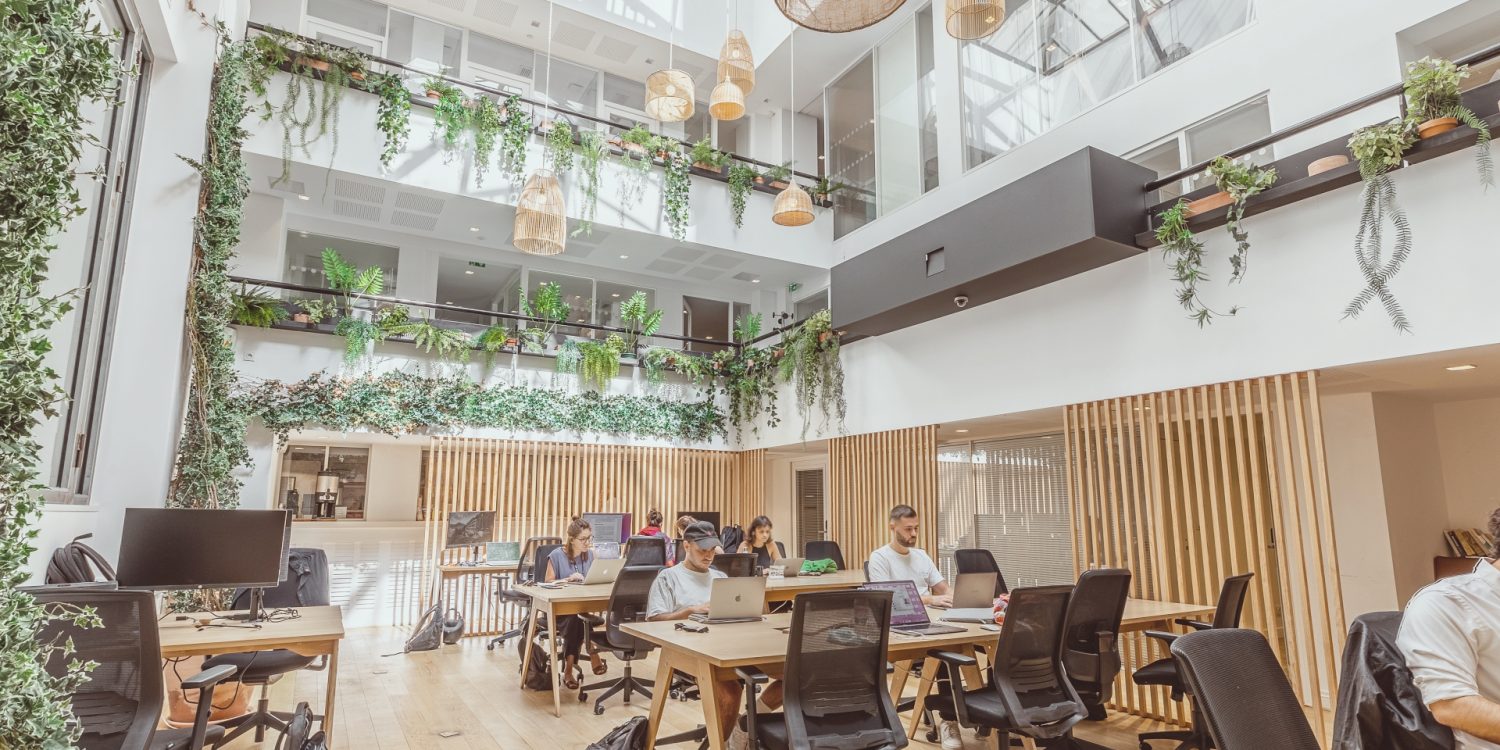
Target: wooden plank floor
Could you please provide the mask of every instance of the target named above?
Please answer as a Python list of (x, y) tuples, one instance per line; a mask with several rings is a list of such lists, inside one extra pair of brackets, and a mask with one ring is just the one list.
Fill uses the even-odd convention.
[[(342, 646), (336, 718), (337, 750), (415, 750), (428, 748), (490, 750), (584, 748), (633, 715), (645, 715), (649, 704), (637, 696), (628, 708), (614, 698), (603, 715), (594, 716), (591, 702), (580, 703), (565, 693), (562, 718), (553, 717), (551, 692), (522, 691), (518, 686), (519, 658), (512, 640), (504, 650), (486, 651), (483, 638), (469, 638), (459, 645), (403, 656), (381, 657), (401, 648), (404, 632), (394, 628), (351, 629)], [(1103, 723), (1086, 722), (1077, 733), (1081, 738), (1112, 748), (1134, 750), (1136, 733), (1160, 727), (1155, 722), (1116, 715)], [(315, 711), (321, 711), (326, 672), (302, 672), (277, 684), (272, 690), (273, 709), (288, 710), (298, 701), (308, 701)], [(672, 701), (664, 719), (664, 734), (689, 730), (702, 722), (700, 703)], [(275, 736), (258, 745), (245, 737), (229, 746), (235, 750), (273, 750)], [(654, 677), (655, 656), (633, 663), (634, 674)], [(977, 750), (988, 746), (968, 734), (965, 746)], [(608, 657), (611, 678), (620, 673), (619, 661)], [(920, 733), (912, 748), (933, 748)]]

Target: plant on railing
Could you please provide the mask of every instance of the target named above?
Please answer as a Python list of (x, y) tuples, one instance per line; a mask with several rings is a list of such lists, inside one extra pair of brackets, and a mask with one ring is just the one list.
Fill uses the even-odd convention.
[(677, 353), (665, 347), (652, 346), (641, 352), (638, 362), (649, 384), (658, 385), (664, 382), (666, 371), (672, 367)]
[[(364, 80), (368, 66), (367, 58), (356, 50), (320, 41), (295, 37), (282, 33), (273, 33), (255, 37), (253, 44), (258, 71), (251, 77), (257, 95), (266, 95), (265, 83), (269, 76), (268, 70), (290, 63), (290, 73), (280, 104), (266, 102), (262, 119), (276, 118), (283, 131), (282, 172), (275, 183), (291, 179), (291, 161), (294, 149), (300, 149), (305, 157), (310, 157), (310, 146), (327, 134), (331, 136), (330, 167), (338, 149), (340, 111), (343, 94), (352, 80)], [(322, 86), (315, 86), (320, 73)]]
[(728, 186), (730, 194), (733, 219), (736, 228), (743, 227), (743, 218), (747, 203), (747, 199), (752, 189), (754, 181), (757, 175), (755, 170), (747, 164), (736, 161), (730, 165), (728, 172)]
[[(1367, 286), (1345, 307), (1344, 318), (1356, 317), (1370, 301), (1379, 299), (1397, 331), (1410, 332), (1410, 323), (1390, 288), (1390, 282), (1407, 259), (1412, 249), (1412, 232), (1406, 216), (1396, 200), (1395, 184), (1388, 173), (1402, 164), (1406, 150), (1414, 143), (1411, 131), (1400, 122), (1394, 120), (1385, 124), (1366, 127), (1356, 131), (1348, 144), (1358, 163), (1363, 183), (1361, 217), (1355, 240), (1356, 261)], [(1392, 251), (1389, 259), (1383, 259), (1382, 228), (1388, 220), (1394, 229)]]
[(827, 176), (821, 176), (811, 191), (812, 197), (819, 202), (827, 202), (831, 197), (834, 192), (848, 187), (840, 182), (832, 180)]
[(1212, 322), (1214, 315), (1234, 316), (1239, 311), (1236, 306), (1223, 313), (1217, 312), (1203, 303), (1197, 292), (1197, 284), (1201, 281), (1208, 281), (1209, 277), (1203, 269), (1204, 247), (1188, 226), (1187, 201), (1180, 200), (1175, 205), (1160, 214), (1156, 237), (1161, 244), (1165, 258), (1171, 263), (1173, 271), (1173, 281), (1178, 284), (1177, 300), (1190, 314), (1190, 318), (1196, 321), (1200, 327)]
[(1426, 57), (1408, 64), (1404, 85), (1404, 94), (1407, 105), (1406, 123), (1409, 129), (1421, 133), (1438, 124), (1437, 132), (1442, 132), (1457, 124), (1434, 122), (1450, 118), (1476, 131), (1475, 151), (1481, 184), (1487, 187), (1494, 184), (1494, 167), (1489, 145), (1491, 134), (1484, 120), (1462, 103), (1461, 81), (1470, 75), (1468, 65), (1460, 66), (1448, 60)]
[(434, 135), (441, 133), (445, 151), (451, 158), (463, 138), (470, 121), (470, 109), (466, 104), (466, 98), (459, 88), (438, 76), (432, 76), (424, 82), (426, 96), (435, 100), (433, 112), (434, 122)]
[(378, 97), (377, 126), (385, 139), (380, 161), (383, 168), (389, 169), (396, 155), (404, 151), (408, 137), (411, 106), (410, 94), (399, 76), (386, 73), (371, 73), (365, 86)]
[(608, 383), (620, 373), (620, 358), (625, 346), (624, 340), (617, 334), (610, 334), (603, 342), (589, 341), (578, 342), (577, 348), (581, 356), (578, 368), (581, 384), (602, 391), (608, 389)]
[(337, 313), (338, 307), (329, 301), (317, 298), (312, 298), (298, 301), (297, 305), (306, 317), (309, 324), (316, 325), (327, 319), (332, 319)]
[(720, 172), (731, 161), (728, 155), (714, 148), (712, 144), (708, 138), (704, 138), (693, 145), (690, 152), (690, 158), (692, 166), (709, 171)]
[(229, 321), (237, 325), (267, 328), (288, 318), (288, 314), (280, 300), (264, 290), (257, 289), (252, 290), (243, 284), (232, 296), (232, 308)]
[(768, 167), (762, 176), (764, 181), (777, 188), (784, 187), (790, 179), (792, 174), (791, 162), (787, 162), (780, 165)]
[(401, 321), (388, 324), (383, 317), (380, 326), (386, 337), (395, 336), (409, 337), (413, 345), (418, 349), (429, 354), (436, 352), (440, 360), (447, 361), (453, 359), (463, 363), (469, 360), (474, 342), (468, 333), (457, 329), (435, 326), (428, 317), (410, 318), (409, 313), (402, 306)]
[(665, 172), (663, 182), (663, 203), (666, 220), (673, 238), (680, 242), (685, 240), (687, 227), (689, 223), (689, 207), (691, 182), (688, 168), (690, 164), (678, 148), (668, 148), (663, 144), (664, 164)]
[(702, 442), (724, 434), (724, 417), (712, 401), (678, 402), (651, 396), (609, 395), (590, 390), (575, 394), (551, 389), (482, 385), (462, 376), (426, 377), (399, 371), (349, 378), (321, 372), (296, 382), (266, 381), (239, 384), (235, 403), (285, 443), (292, 432), (316, 427), (338, 433), (365, 429), (395, 436), (419, 432), (443, 433), (463, 429), (481, 429), (557, 433), (596, 433)]
[(525, 179), (527, 154), (527, 147), (533, 128), (532, 118), (517, 95), (511, 95), (504, 104), (504, 115), (500, 154), (500, 160), (502, 167), (513, 183), (518, 183)]
[(1229, 194), (1232, 200), (1227, 213), (1226, 228), (1236, 243), (1236, 250), (1230, 258), (1232, 270), (1230, 283), (1240, 281), (1247, 269), (1249, 244), (1248, 233), (1242, 226), (1245, 203), (1251, 197), (1265, 190), (1275, 183), (1277, 177), (1275, 168), (1262, 168), (1248, 162), (1241, 162), (1221, 156), (1213, 160), (1207, 171), (1219, 190)]
[(572, 125), (560, 119), (552, 119), (546, 134), (546, 161), (559, 177), (573, 168), (576, 151)]
[(325, 279), (329, 289), (339, 294), (342, 300), (344, 316), (352, 316), (357, 307), (357, 295), (381, 295), (384, 291), (384, 270), (377, 266), (371, 266), (362, 270), (347, 261), (332, 247), (325, 247), (321, 255)]
[(578, 224), (571, 236), (577, 236), (581, 233), (591, 235), (593, 222), (597, 213), (598, 194), (601, 163), (607, 151), (607, 143), (603, 135), (592, 129), (580, 129), (577, 155), (583, 177), (582, 188), (584, 195), (584, 200), (579, 212)]
[(621, 304), (620, 315), (622, 326), (630, 330), (624, 341), (623, 353), (627, 356), (635, 356), (639, 348), (641, 338), (653, 336), (659, 329), (665, 312), (660, 309), (651, 309), (645, 291), (636, 291)]
[(564, 300), (559, 282), (544, 282), (539, 285), (535, 295), (529, 297), (524, 289), (520, 289), (519, 306), (522, 315), (540, 319), (545, 322), (529, 321), (523, 332), (527, 349), (531, 351), (542, 351), (555, 342), (557, 326), (566, 321), (571, 313), (571, 306)]
[[(754, 433), (759, 434), (760, 420), (763, 416), (766, 424), (772, 428), (779, 424), (775, 378), (776, 368), (769, 351), (746, 345), (739, 352), (731, 347), (715, 352), (711, 360), (713, 371), (724, 378), (723, 387), (729, 398), (728, 421), (734, 425), (737, 438), (742, 437), (743, 425), (750, 424)], [(762, 317), (759, 313), (744, 315), (735, 322), (734, 338), (737, 343), (746, 344), (759, 336)]]
[(502, 322), (491, 326), (474, 338), (474, 343), (485, 355), (485, 367), (492, 367), (495, 356), (509, 347), (513, 348), (519, 345), (519, 338), (513, 330), (507, 324)]
[(557, 373), (574, 374), (578, 373), (583, 356), (579, 343), (571, 339), (564, 342), (558, 347), (554, 363)]
[(793, 384), (798, 413), (803, 418), (802, 439), (806, 439), (812, 409), (815, 405), (823, 416), (818, 432), (824, 432), (832, 420), (842, 432), (847, 409), (844, 393), (844, 374), (841, 366), (839, 337), (831, 328), (831, 314), (825, 309), (816, 313), (800, 325), (786, 332), (780, 350), (772, 350), (782, 380)]
[[(95, 665), (72, 658), (71, 643), (42, 638), (41, 632), (52, 620), (66, 620), (85, 628), (103, 627), (91, 611), (42, 605), (20, 588), (30, 578), (28, 563), (35, 549), (45, 486), (38, 473), (40, 420), (53, 418), (67, 397), (50, 365), (48, 330), (70, 310), (73, 294), (52, 295), (43, 291), (49, 261), (64, 230), (87, 209), (79, 189), (89, 177), (99, 181), (103, 174), (77, 174), (78, 158), (85, 148), (103, 147), (93, 133), (89, 113), (111, 107), (122, 72), (112, 51), (118, 37), (102, 31), (89, 6), (74, 0), (40, 0), (4, 6), (0, 35), (0, 174), (0, 303), (0, 488), (0, 747), (30, 750), (74, 747), (80, 733), (68, 698)], [(53, 660), (66, 667), (64, 676), (52, 677), (42, 666)], [(243, 91), (243, 62), (237, 57), (237, 86)]]
[(473, 166), (477, 186), (482, 187), (492, 159), (496, 142), (504, 127), (502, 114), (492, 99), (481, 95), (469, 100), (470, 113), (469, 117), (470, 125), (473, 131)]

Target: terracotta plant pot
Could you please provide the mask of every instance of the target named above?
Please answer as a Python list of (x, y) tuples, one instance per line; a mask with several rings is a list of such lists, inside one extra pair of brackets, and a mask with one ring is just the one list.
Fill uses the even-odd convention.
[(625, 152), (644, 158), (646, 155), (646, 151), (644, 147), (639, 144), (631, 142), (622, 142), (621, 146)]
[(324, 72), (331, 70), (331, 65), (328, 61), (316, 58), (303, 56), (299, 56), (296, 60), (295, 67), (304, 67)]
[(1308, 176), (1313, 176), (1348, 164), (1350, 160), (1348, 156), (1340, 154), (1318, 159), (1310, 163), (1307, 168), (1307, 172)]
[(506, 346), (512, 348), (519, 348), (519, 340), (515, 338), (508, 338), (505, 343)]
[(1221, 191), (1210, 196), (1189, 202), (1186, 211), (1188, 216), (1197, 216), (1207, 212), (1226, 207), (1232, 203), (1232, 197), (1226, 192)]
[(831, 332), (825, 331), (818, 334), (818, 342), (821, 344), (826, 342), (830, 336)]
[(350, 78), (354, 80), (362, 82), (366, 80), (366, 74), (360, 71), (354, 71), (350, 73)]
[(754, 183), (760, 185), (765, 185), (765, 180), (763, 176), (758, 175), (754, 177)]
[(1437, 118), (1426, 121), (1418, 125), (1418, 134), (1421, 139), (1427, 139), (1446, 132), (1453, 130), (1458, 127), (1459, 121), (1453, 117), (1445, 117), (1443, 118)]
[(781, 180), (777, 180), (770, 183), (770, 184), (773, 189), (780, 190), (784, 189), (788, 187), (788, 183)]
[(426, 90), (424, 93), (426, 97), (435, 100), (440, 98), (439, 92), (432, 90)]
[(305, 313), (296, 313), (291, 316), (294, 323), (307, 324), (310, 324), (309, 316)]
[(702, 162), (694, 162), (692, 166), (701, 170), (715, 173), (719, 173), (723, 170), (716, 166)]

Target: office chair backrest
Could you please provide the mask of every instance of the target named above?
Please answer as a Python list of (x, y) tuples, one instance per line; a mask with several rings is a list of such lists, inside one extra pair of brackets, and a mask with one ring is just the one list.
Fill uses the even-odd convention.
[(838, 570), (848, 569), (838, 543), (834, 541), (824, 540), (812, 540), (806, 542), (804, 546), (804, 559), (815, 560), (829, 559), (833, 560)]
[(869, 563), (870, 562), (866, 561), (862, 563), (862, 567), (863, 575), (865, 582), (871, 582), (871, 576)]
[(720, 553), (715, 556), (710, 566), (723, 572), (729, 577), (750, 577), (755, 575), (756, 557), (755, 553)]
[[(275, 587), (264, 590), (264, 606), (277, 608), (311, 606), (327, 606), (331, 604), (330, 569), (325, 551), (317, 548), (292, 548), (288, 553), (284, 580)], [(250, 590), (240, 588), (235, 590), (230, 609), (240, 610), (249, 608)]]
[(1081, 682), (1087, 683), (1107, 701), (1115, 678), (1121, 670), (1121, 661), (1117, 647), (1118, 636), (1131, 581), (1131, 572), (1121, 569), (1091, 569), (1081, 575), (1070, 599), (1065, 620), (1063, 662), (1076, 687)]
[(627, 539), (625, 549), (622, 555), (626, 561), (626, 566), (651, 566), (662, 567), (666, 566), (665, 538), (653, 536), (632, 536)]
[(606, 637), (612, 647), (644, 654), (655, 648), (651, 642), (636, 638), (620, 630), (620, 625), (643, 620), (646, 616), (649, 593), (657, 576), (663, 568), (659, 566), (627, 566), (622, 569), (612, 586), (606, 621)]
[(77, 719), (85, 732), (77, 747), (87, 750), (98, 748), (148, 748), (163, 706), (164, 690), (159, 663), (161, 658), (153, 595), (146, 591), (87, 589), (35, 590), (34, 597), (55, 612), (62, 605), (93, 608), (103, 624), (103, 628), (80, 628), (57, 618), (46, 623), (39, 636), (44, 643), (72, 638), (75, 652), (67, 659), (55, 651), (44, 668), (55, 678), (66, 674), (68, 660), (94, 661), (98, 665), (71, 696)]
[(1319, 750), (1319, 744), (1303, 712), (1301, 700), (1297, 697), (1264, 636), (1253, 629), (1216, 628), (1183, 635), (1172, 643), (1171, 650), (1182, 676), (1205, 718), (1216, 748), (1220, 750), (1261, 750), (1266, 747), (1281, 750)]
[(680, 538), (676, 538), (672, 540), (674, 545), (674, 554), (672, 559), (677, 563), (681, 563), (684, 558), (684, 540)]
[(988, 573), (992, 572), (996, 574), (995, 597), (1008, 593), (1008, 588), (1001, 570), (991, 551), (987, 549), (977, 548), (955, 550), (954, 555), (955, 566), (957, 574), (972, 573)]
[(533, 563), (535, 580), (539, 582), (544, 581), (551, 553), (555, 550), (563, 547), (562, 543), (539, 543), (536, 547), (533, 556)]
[(892, 601), (890, 592), (849, 590), (805, 593), (795, 598), (786, 656), (784, 709), (790, 747), (840, 747), (853, 745), (816, 743), (817, 739), (850, 741), (857, 734), (861, 741), (857, 747), (904, 747), (908, 743), (886, 685), (886, 660)]
[[(561, 546), (563, 540), (559, 537), (543, 536), (535, 536), (527, 539), (523, 546), (519, 560), (517, 576), (517, 582), (523, 582), (529, 580), (541, 580), (545, 572), (545, 555), (537, 556), (538, 547), (545, 545)], [(538, 567), (537, 563), (540, 559), (543, 567)]]
[(991, 682), (1018, 728), (1037, 738), (1060, 737), (1087, 715), (1087, 709), (1066, 677), (1061, 657), (1065, 621), (1073, 586), (1022, 587), (1012, 592), (991, 668)]
[(1244, 603), (1248, 590), (1249, 583), (1254, 574), (1250, 572), (1225, 579), (1219, 597), (1212, 626), (1217, 629), (1226, 628), (1238, 628)]

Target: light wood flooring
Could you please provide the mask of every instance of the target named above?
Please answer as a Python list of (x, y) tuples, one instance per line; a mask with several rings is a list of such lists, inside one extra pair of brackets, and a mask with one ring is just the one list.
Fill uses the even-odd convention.
[[(519, 659), (513, 640), (502, 650), (486, 651), (483, 638), (466, 638), (462, 644), (403, 656), (381, 657), (399, 649), (406, 634), (394, 628), (351, 629), (341, 647), (336, 716), (336, 750), (443, 749), (502, 750), (584, 748), (633, 715), (645, 715), (650, 703), (637, 696), (628, 707), (613, 699), (602, 716), (592, 714), (592, 701), (583, 704), (565, 692), (562, 718), (553, 717), (551, 692), (521, 691), (518, 678)], [(1077, 736), (1113, 749), (1136, 749), (1135, 733), (1160, 727), (1153, 721), (1115, 715), (1103, 723), (1084, 723)], [(289, 710), (296, 701), (308, 701), (315, 711), (321, 711), (326, 672), (302, 672), (277, 684), (272, 690), (273, 709)], [(700, 703), (671, 701), (665, 714), (663, 734), (689, 730), (702, 723)], [(228, 747), (238, 750), (272, 750), (275, 737), (258, 744), (243, 738)], [(633, 672), (649, 678), (655, 674), (655, 656), (634, 663)], [(988, 746), (968, 734), (965, 746), (974, 750)], [(934, 748), (920, 733), (910, 747)], [(608, 677), (618, 676), (621, 665), (611, 657)], [(672, 745), (691, 750), (693, 744)]]

